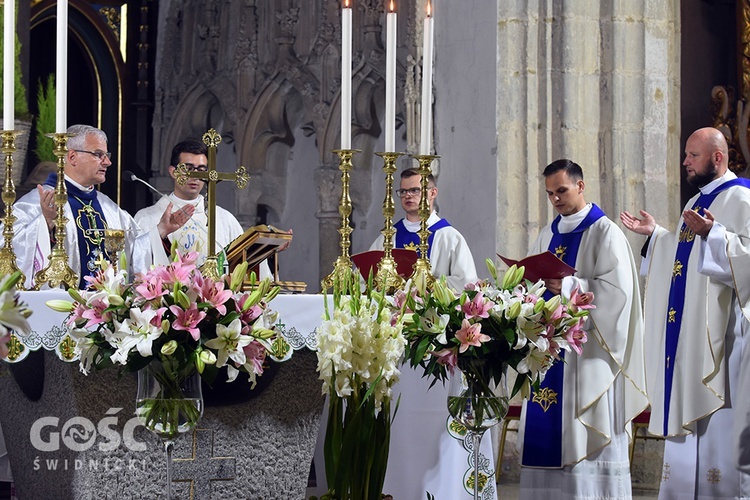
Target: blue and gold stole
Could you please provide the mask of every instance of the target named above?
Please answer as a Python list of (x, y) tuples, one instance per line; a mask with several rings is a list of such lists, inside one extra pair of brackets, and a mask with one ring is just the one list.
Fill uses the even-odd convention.
[[(87, 285), (84, 276), (94, 276), (99, 269), (106, 256), (104, 246), (104, 231), (88, 231), (92, 229), (102, 230), (107, 227), (100, 204), (97, 198), (97, 190), (84, 191), (67, 181), (65, 181), (68, 197), (68, 202), (70, 206), (77, 232), (78, 247), (81, 266), (79, 288), (84, 289)], [(54, 172), (49, 175), (44, 184), (50, 186), (56, 186), (58, 174)]]
[[(671, 396), (677, 348), (680, 332), (686, 292), (687, 268), (696, 234), (683, 223), (680, 230), (672, 273), (666, 319), (665, 356), (664, 420), (663, 425), (664, 435), (668, 435), (668, 427)], [(750, 180), (743, 178), (736, 178), (722, 184), (709, 194), (701, 194), (690, 209), (702, 215), (720, 193), (733, 186), (743, 186), (750, 189)]]
[[(395, 248), (413, 249), (419, 253), (419, 245), (420, 241), (418, 233), (413, 233), (407, 230), (402, 219), (393, 225), (396, 230), (395, 241)], [(430, 234), (428, 238), (428, 259), (431, 255), (432, 243), (434, 238), (434, 234), (438, 230), (446, 227), (450, 227), (450, 223), (445, 219), (440, 218), (436, 223), (428, 227)]]
[[(548, 468), (562, 468), (562, 438), (563, 432), (562, 419), (563, 397), (564, 350), (559, 353), (562, 359), (554, 364), (547, 372), (538, 390), (533, 392), (531, 399), (527, 402), (524, 440), (522, 458), (522, 465), (531, 467)], [(558, 229), (562, 216), (558, 215), (551, 225), (552, 237), (547, 249), (571, 267), (575, 267), (578, 252), (583, 234), (587, 229), (605, 214), (597, 205), (593, 204), (587, 215), (574, 230), (568, 233), (560, 233)], [(544, 299), (550, 299), (553, 295), (548, 291), (544, 294)]]

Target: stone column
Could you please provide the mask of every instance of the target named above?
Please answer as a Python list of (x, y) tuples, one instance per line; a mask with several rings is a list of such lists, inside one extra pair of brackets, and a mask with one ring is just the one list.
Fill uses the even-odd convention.
[(498, 248), (517, 255), (523, 254), (543, 226), (556, 215), (546, 199), (541, 172), (545, 165), (559, 158), (568, 157), (584, 168), (587, 200), (598, 203), (612, 219), (616, 219), (620, 211), (644, 208), (665, 223), (673, 222), (679, 212), (679, 5), (675, 0), (608, 2), (589, 0), (577, 2), (498, 0), (497, 128), (498, 132), (498, 236)]

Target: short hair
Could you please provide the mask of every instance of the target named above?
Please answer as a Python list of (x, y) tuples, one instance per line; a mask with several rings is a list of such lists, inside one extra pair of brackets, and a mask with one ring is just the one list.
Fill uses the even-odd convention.
[[(401, 172), (400, 177), (401, 179), (405, 179), (410, 178), (414, 176), (421, 176), (419, 169), (415, 168), (407, 168)], [(431, 172), (428, 176), (428, 182), (432, 183), (432, 185), (436, 186), (435, 178)]]
[(107, 137), (106, 133), (99, 129), (90, 125), (76, 124), (77, 125), (72, 125), (67, 129), (67, 133), (71, 135), (67, 142), (67, 146), (69, 150), (80, 149), (84, 148), (86, 139), (87, 136), (92, 135), (106, 143), (107, 143)]
[(556, 173), (559, 171), (563, 170), (567, 173), (568, 177), (576, 181), (584, 179), (582, 169), (579, 165), (572, 161), (567, 159), (560, 159), (553, 162), (546, 167), (543, 172), (543, 176), (547, 177)]
[(200, 140), (193, 138), (188, 138), (175, 145), (172, 150), (170, 160), (170, 166), (177, 166), (180, 161), (180, 154), (185, 153), (200, 155), (200, 154), (207, 155), (208, 151), (207, 146)]

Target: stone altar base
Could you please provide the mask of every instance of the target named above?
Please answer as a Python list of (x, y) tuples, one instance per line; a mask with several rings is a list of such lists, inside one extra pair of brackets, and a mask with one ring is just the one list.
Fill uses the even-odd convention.
[[(62, 363), (52, 352), (44, 351), (14, 366), (0, 362), (0, 418), (7, 445), (18, 498), (22, 500), (163, 498), (165, 490), (165, 458), (161, 441), (140, 425), (134, 417), (136, 377), (129, 374), (119, 379), (115, 370), (95, 372), (86, 377), (78, 371), (78, 364)], [(324, 401), (316, 372), (315, 352), (300, 350), (290, 360), (281, 364), (267, 388), (248, 401), (227, 406), (207, 407), (196, 431), (179, 437), (174, 448), (173, 497), (183, 499), (253, 499), (304, 498)], [(250, 389), (238, 380), (231, 387), (238, 392)], [(24, 380), (25, 392), (20, 388), (16, 378)], [(32, 402), (26, 394), (39, 399)]]

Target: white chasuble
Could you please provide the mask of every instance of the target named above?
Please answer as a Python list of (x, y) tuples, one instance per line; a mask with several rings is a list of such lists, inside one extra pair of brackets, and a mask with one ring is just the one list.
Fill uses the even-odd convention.
[[(563, 469), (534, 469), (523, 466), (521, 474), (521, 498), (560, 498), (631, 498), (628, 448), (629, 422), (647, 406), (643, 345), (643, 325), (637, 272), (629, 243), (617, 225), (606, 217), (601, 217), (583, 233), (575, 264), (576, 274), (563, 280), (562, 294), (568, 298), (577, 285), (582, 292), (594, 292), (594, 306), (584, 327), (589, 337), (580, 356), (574, 352), (566, 353), (563, 379), (562, 444)], [(590, 210), (590, 206), (576, 214), (562, 219), (558, 229), (563, 233), (572, 231)], [(546, 251), (553, 234), (549, 224), (542, 231), (528, 254)], [(523, 430), (527, 401), (524, 405), (518, 444), (519, 454), (523, 449)]]
[[(686, 266), (675, 265), (675, 254), (679, 235), (657, 226), (651, 238), (644, 266), (648, 273), (645, 301), (647, 339), (648, 393), (652, 408), (649, 431), (656, 434), (665, 434), (665, 366), (670, 363), (674, 372), (669, 409), (660, 498), (735, 498), (750, 495), (750, 476), (737, 470), (736, 456), (732, 451), (738, 446), (731, 431), (736, 422), (735, 405), (749, 399), (738, 391), (739, 373), (748, 361), (744, 346), (750, 303), (750, 189), (735, 185), (718, 194), (708, 208), (716, 220), (707, 238), (696, 237)], [(686, 293), (675, 358), (666, 360), (665, 337), (670, 283), (674, 272), (686, 273)], [(737, 177), (728, 172), (700, 190), (707, 195), (727, 181)], [(691, 208), (699, 195), (695, 195), (685, 207)], [(681, 217), (677, 227), (683, 227)]]

